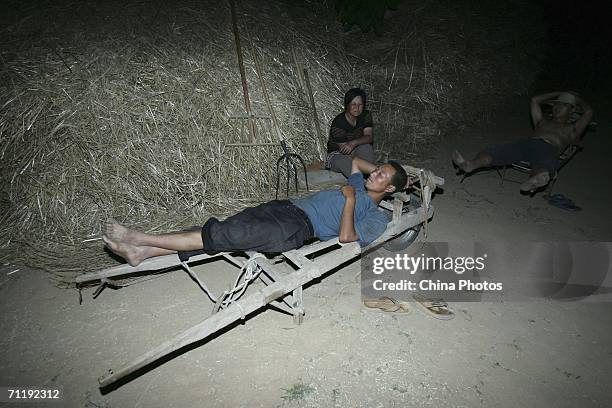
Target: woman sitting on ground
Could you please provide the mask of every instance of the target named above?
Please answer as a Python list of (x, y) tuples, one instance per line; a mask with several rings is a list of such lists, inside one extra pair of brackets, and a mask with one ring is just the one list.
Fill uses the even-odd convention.
[(344, 176), (349, 177), (351, 173), (351, 165), (353, 156), (359, 157), (369, 162), (374, 162), (373, 138), (372, 129), (373, 125), (371, 113), (365, 109), (366, 105), (366, 92), (359, 88), (352, 88), (345, 93), (344, 100), (344, 111), (335, 117), (331, 125), (327, 147), (327, 157), (325, 163), (325, 168), (337, 172), (341, 172)]

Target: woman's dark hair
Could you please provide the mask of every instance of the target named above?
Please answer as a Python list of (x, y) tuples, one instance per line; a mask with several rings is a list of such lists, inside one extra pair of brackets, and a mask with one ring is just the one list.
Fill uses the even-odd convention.
[(395, 174), (391, 178), (391, 184), (396, 187), (394, 192), (398, 192), (403, 191), (408, 181), (408, 177), (406, 172), (402, 166), (398, 163), (392, 160), (387, 161), (395, 170)]
[(353, 88), (348, 90), (345, 94), (344, 99), (344, 107), (345, 111), (347, 111), (350, 103), (355, 97), (359, 96), (362, 98), (364, 106), (364, 110), (365, 110), (366, 104), (366, 94), (364, 90), (360, 88)]

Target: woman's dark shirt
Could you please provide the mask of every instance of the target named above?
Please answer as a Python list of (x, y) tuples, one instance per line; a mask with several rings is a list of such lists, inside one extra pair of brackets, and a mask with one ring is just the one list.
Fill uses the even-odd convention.
[(363, 136), (363, 130), (369, 127), (373, 127), (372, 115), (368, 110), (364, 110), (357, 118), (356, 125), (352, 126), (347, 120), (344, 112), (343, 112), (336, 116), (332, 122), (330, 129), (329, 137), (327, 145), (327, 152), (330, 153), (338, 150), (338, 144), (348, 142)]

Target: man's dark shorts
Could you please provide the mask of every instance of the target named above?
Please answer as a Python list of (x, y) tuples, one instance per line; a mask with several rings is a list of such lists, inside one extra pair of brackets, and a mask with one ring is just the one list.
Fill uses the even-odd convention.
[(540, 139), (527, 139), (511, 143), (490, 145), (485, 148), (483, 152), (487, 153), (493, 157), (492, 167), (506, 166), (519, 161), (526, 161), (530, 163), (532, 169), (537, 170), (547, 170), (552, 176), (558, 168), (558, 160), (559, 152), (558, 148)]
[[(306, 214), (300, 209), (287, 200), (274, 200), (255, 207), (248, 208), (222, 221), (212, 217), (201, 228), (203, 244), (203, 250), (179, 252), (179, 258), (184, 261), (195, 255), (206, 253), (237, 251), (254, 251), (268, 253), (282, 252), (300, 247), (308, 240), (314, 237), (314, 230)], [(193, 231), (201, 227), (193, 227)]]

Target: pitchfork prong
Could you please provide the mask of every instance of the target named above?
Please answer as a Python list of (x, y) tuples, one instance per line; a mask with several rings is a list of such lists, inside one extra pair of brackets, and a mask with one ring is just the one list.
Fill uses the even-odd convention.
[(286, 189), (286, 195), (288, 198), (289, 194), (291, 175), (292, 170), (294, 174), (294, 180), (295, 184), (296, 194), (299, 192), (298, 185), (298, 180), (297, 167), (295, 161), (292, 159), (296, 159), (301, 165), (304, 171), (304, 175), (306, 184), (306, 190), (309, 191), (309, 189), (306, 171), (306, 166), (304, 161), (299, 154), (289, 152), (285, 141), (283, 139), (280, 143), (284, 153), (277, 161), (277, 168), (276, 199), (278, 199), (278, 192), (280, 185), (280, 164), (283, 160), (285, 162), (287, 174)]
[[(304, 160), (302, 159), (300, 155), (293, 153), (291, 154), (298, 159), (302, 166), (304, 173), (305, 183), (306, 187), (306, 191), (309, 191), (309, 187), (308, 184), (306, 166)], [(296, 180), (297, 178), (297, 171), (296, 173)], [(296, 189), (297, 187), (297, 180), (296, 182)]]

